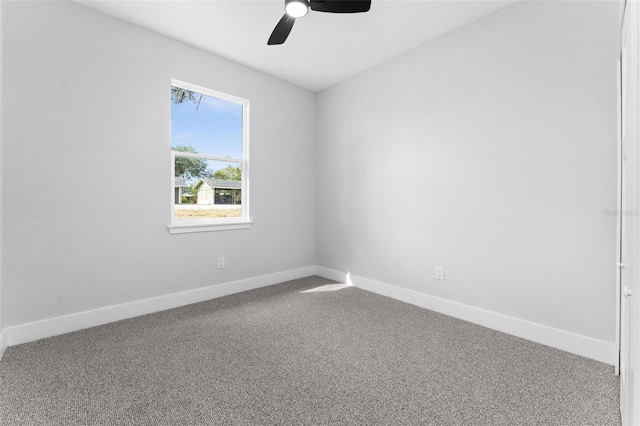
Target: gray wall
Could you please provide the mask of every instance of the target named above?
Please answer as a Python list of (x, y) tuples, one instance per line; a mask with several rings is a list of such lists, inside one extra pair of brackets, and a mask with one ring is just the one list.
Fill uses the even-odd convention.
[[(258, 72), (69, 2), (3, 2), (4, 59), (2, 95), (4, 132), (2, 174), (3, 263), (2, 286), (4, 327), (111, 305), (315, 264), (315, 94)], [(170, 114), (170, 78), (179, 79), (251, 100), (251, 204), (254, 227), (249, 230), (170, 235), (165, 227), (169, 220)], [(215, 258), (226, 256), (226, 269), (217, 270)], [(295, 114), (297, 121), (294, 127), (285, 117)]]
[[(520, 2), (356, 76), (317, 95), (300, 88), (69, 2), (3, 2), (1, 195), (2, 211), (2, 325), (8, 326), (314, 264), (397, 285), (613, 343), (614, 339), (615, 220), (602, 212), (616, 207), (616, 5), (591, 2)], [(251, 100), (251, 207), (255, 225), (251, 230), (168, 235), (169, 110), (168, 87), (172, 77)], [(434, 265), (447, 267), (444, 283), (433, 279)], [(226, 256), (227, 269), (216, 270), (215, 257)], [(290, 112), (300, 119), (294, 128), (285, 118)]]
[[(3, 130), (4, 126), (2, 118), (2, 103), (3, 95), (2, 97), (3, 65), (4, 50), (3, 37), (3, 16), (4, 2), (0, 1), (0, 191), (2, 188), (2, 172), (3, 166), (2, 162)], [(2, 237), (2, 197), (0, 192), (0, 357), (2, 357), (5, 345), (2, 332), (4, 327), (2, 308), (2, 243), (1, 245)]]
[[(355, 76), (318, 94), (317, 195), (317, 257), (320, 265), (609, 342), (615, 340), (615, 219), (604, 215), (604, 210), (616, 208), (616, 82), (617, 4), (590, 2), (520, 2)], [(434, 266), (446, 267), (446, 281), (434, 280)]]

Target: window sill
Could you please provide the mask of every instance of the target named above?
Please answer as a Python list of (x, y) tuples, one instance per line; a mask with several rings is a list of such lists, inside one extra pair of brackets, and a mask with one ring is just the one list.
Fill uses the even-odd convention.
[(201, 223), (172, 223), (167, 226), (170, 234), (178, 234), (202, 232), (223, 231), (229, 230), (248, 229), (252, 227), (253, 222), (247, 221), (241, 222)]

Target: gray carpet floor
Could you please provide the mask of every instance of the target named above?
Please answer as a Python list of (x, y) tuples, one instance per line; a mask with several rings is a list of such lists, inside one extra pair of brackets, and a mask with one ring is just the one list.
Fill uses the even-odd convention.
[(332, 282), (322, 278), (311, 277), (8, 348), (0, 365), (0, 425), (498, 425), (619, 425), (618, 382), (612, 367), (351, 287), (335, 291), (302, 293)]

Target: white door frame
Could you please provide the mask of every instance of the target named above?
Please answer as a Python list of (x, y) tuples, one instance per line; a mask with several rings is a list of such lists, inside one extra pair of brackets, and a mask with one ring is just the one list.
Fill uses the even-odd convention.
[(618, 290), (619, 300), (620, 386), (620, 406), (623, 425), (640, 425), (640, 352), (640, 310), (637, 302), (640, 295), (640, 225), (640, 138), (638, 130), (638, 118), (640, 99), (640, 79), (638, 75), (640, 55), (640, 35), (638, 28), (640, 21), (640, 5), (638, 0), (626, 0), (621, 35), (621, 62), (620, 67), (622, 71), (620, 116), (622, 125), (620, 131), (620, 170), (622, 185), (619, 194), (621, 198), (620, 224), (621, 230), (619, 234), (621, 239), (619, 259), (623, 264), (619, 276), (620, 286)]
[[(621, 271), (622, 215), (620, 214), (616, 216), (616, 261), (617, 263), (615, 285), (616, 298), (615, 313), (616, 322), (615, 327), (615, 344), (618, 349), (618, 355), (616, 358), (614, 366), (614, 374), (620, 375), (620, 326), (621, 316), (620, 307), (621, 283)], [(623, 178), (622, 165), (622, 139), (621, 131), (622, 121), (621, 117), (622, 113), (622, 95), (621, 97), (622, 85), (621, 76), (622, 68), (621, 59), (622, 61), (621, 48), (617, 63), (617, 73), (616, 71), (617, 81), (616, 89), (617, 95), (617, 183), (616, 212), (622, 212), (622, 182)], [(621, 9), (620, 28), (622, 28), (622, 14), (624, 9)]]

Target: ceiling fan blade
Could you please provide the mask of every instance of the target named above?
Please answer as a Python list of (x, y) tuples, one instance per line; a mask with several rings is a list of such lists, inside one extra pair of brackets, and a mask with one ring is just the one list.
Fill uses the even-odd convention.
[(335, 13), (353, 13), (366, 12), (370, 10), (371, 0), (310, 0), (309, 5), (311, 9), (315, 11)]
[(295, 18), (288, 16), (290, 15), (285, 14), (278, 23), (274, 29), (268, 41), (268, 45), (274, 45), (283, 44), (287, 38), (291, 31), (295, 21)]

